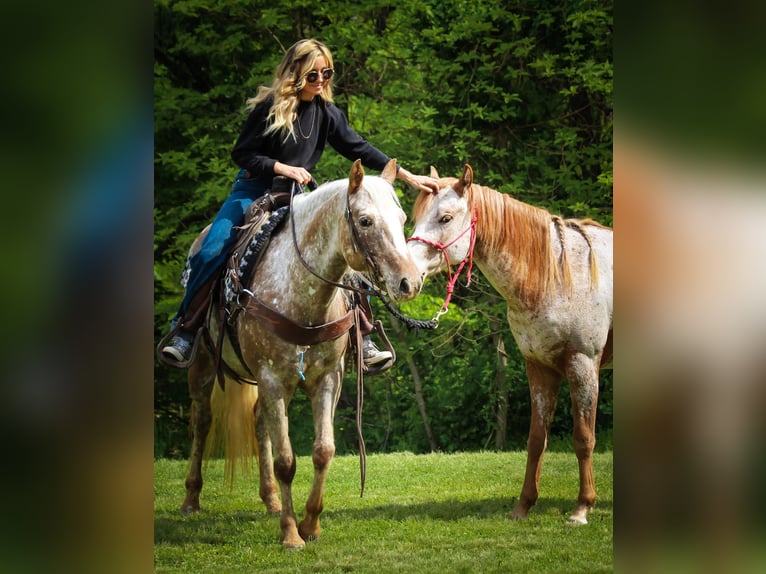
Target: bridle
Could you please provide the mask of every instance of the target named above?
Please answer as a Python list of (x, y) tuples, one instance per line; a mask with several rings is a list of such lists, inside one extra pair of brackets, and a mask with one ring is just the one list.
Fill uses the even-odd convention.
[[(350, 194), (346, 193), (346, 207), (345, 214), (349, 227), (352, 246), (355, 251), (359, 251), (364, 255), (366, 264), (372, 274), (372, 278), (375, 283), (380, 282), (380, 275), (379, 266), (375, 258), (361, 239), (353, 219), (350, 204)], [(299, 248), (295, 226), (295, 218), (291, 215), (290, 220), (294, 246), (299, 260), (304, 267), (316, 277), (326, 283), (342, 289), (355, 292), (365, 296), (370, 292), (366, 289), (361, 289), (352, 285), (334, 281), (321, 276), (318, 272), (314, 270), (304, 258)], [(302, 193), (305, 187), (295, 182), (292, 186), (290, 198), (290, 212), (292, 213), (293, 200), (296, 190)]]
[[(473, 261), (473, 256), (476, 238), (476, 227), (478, 219), (476, 208), (474, 208), (469, 226), (462, 231), (454, 238), (450, 241), (444, 244), (421, 237), (417, 236), (413, 236), (407, 239), (407, 242), (416, 241), (426, 244), (440, 251), (445, 260), (448, 275), (447, 292), (444, 303), (441, 308), (437, 313), (433, 320), (438, 323), (439, 317), (447, 312), (457, 281), (467, 263), (468, 265), (466, 276), (467, 281), (466, 286), (470, 286)], [(466, 256), (460, 263), (456, 272), (453, 274), (451, 270), (451, 265), (447, 251), (448, 248), (462, 238), (466, 233), (470, 233), (470, 242), (468, 252)]]

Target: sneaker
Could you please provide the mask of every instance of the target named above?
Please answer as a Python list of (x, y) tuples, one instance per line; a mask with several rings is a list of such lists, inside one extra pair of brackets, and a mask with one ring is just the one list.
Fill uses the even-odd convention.
[(392, 354), (388, 351), (383, 351), (379, 350), (369, 336), (363, 338), (362, 353), (362, 357), (365, 364), (371, 366), (383, 362), (392, 358)]
[(193, 334), (183, 330), (179, 330), (177, 334), (173, 338), (170, 343), (162, 349), (162, 353), (170, 358), (174, 359), (179, 362), (185, 362), (189, 360), (194, 340)]

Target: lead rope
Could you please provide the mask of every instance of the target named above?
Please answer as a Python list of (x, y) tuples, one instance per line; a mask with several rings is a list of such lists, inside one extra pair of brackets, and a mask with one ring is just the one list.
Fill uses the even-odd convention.
[[(470, 286), (472, 277), (473, 256), (476, 238), (476, 227), (478, 219), (476, 210), (474, 208), (469, 226), (461, 232), (453, 239), (445, 244), (440, 243), (416, 236), (408, 238), (406, 242), (418, 241), (435, 248), (441, 252), (445, 260), (448, 275), (447, 292), (444, 303), (434, 317), (428, 322), (405, 320), (405, 324), (410, 328), (420, 328), (432, 329), (437, 327), (441, 316), (448, 312), (448, 307), (454, 292), (455, 286), (464, 268), (468, 264), (466, 275), (466, 287)], [(447, 249), (464, 235), (470, 232), (470, 238), (468, 254), (460, 263), (456, 272), (452, 273)], [(392, 310), (385, 300), (381, 297), (389, 310)], [(416, 323), (414, 327), (409, 326), (408, 322)], [(377, 291), (378, 296), (381, 292)]]

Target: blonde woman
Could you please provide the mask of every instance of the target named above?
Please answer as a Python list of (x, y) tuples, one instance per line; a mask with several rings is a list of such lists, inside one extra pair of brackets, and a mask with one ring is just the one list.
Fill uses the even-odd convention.
[[(274, 176), (286, 176), (305, 186), (312, 180), (311, 171), (319, 161), (327, 144), (351, 161), (360, 159), (366, 168), (381, 171), (390, 158), (370, 144), (349, 126), (347, 118), (334, 104), (332, 98), (333, 58), (328, 47), (316, 39), (303, 39), (289, 48), (277, 69), (271, 87), (261, 86), (255, 97), (247, 101), (249, 113), (231, 155), (234, 161), (240, 168), (231, 192), (219, 211), (199, 251), (190, 261), (190, 272), (185, 295), (171, 328), (179, 328), (170, 344), (162, 349), (163, 354), (179, 362), (188, 362), (195, 332), (204, 319), (202, 312), (210, 283), (226, 259), (236, 239), (235, 226), (242, 225), (248, 205), (270, 190)], [(397, 177), (418, 190), (438, 192), (438, 182), (433, 178), (413, 174), (399, 166), (397, 170)], [(391, 358), (390, 352), (378, 350), (369, 338), (365, 336), (363, 354), (367, 366), (379, 364)]]

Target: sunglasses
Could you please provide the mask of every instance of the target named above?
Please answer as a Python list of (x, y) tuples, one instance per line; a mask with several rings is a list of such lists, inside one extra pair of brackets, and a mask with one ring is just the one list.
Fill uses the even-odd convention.
[[(334, 70), (331, 68), (326, 68), (321, 71), (321, 75), (324, 81), (328, 81), (332, 78), (334, 74)], [(306, 79), (308, 83), (312, 83), (316, 82), (319, 78), (320, 72), (315, 71), (311, 71), (306, 75)]]

